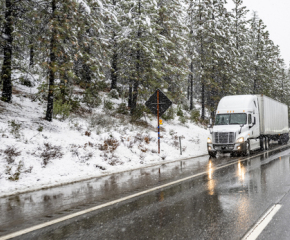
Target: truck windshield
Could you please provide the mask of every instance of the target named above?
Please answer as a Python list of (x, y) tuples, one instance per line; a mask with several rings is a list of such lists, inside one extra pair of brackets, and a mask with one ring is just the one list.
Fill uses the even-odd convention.
[(238, 125), (242, 124), (246, 124), (247, 122), (247, 117), (246, 113), (239, 113), (237, 114), (220, 114), (216, 115), (215, 124), (216, 125), (221, 125), (238, 124)]

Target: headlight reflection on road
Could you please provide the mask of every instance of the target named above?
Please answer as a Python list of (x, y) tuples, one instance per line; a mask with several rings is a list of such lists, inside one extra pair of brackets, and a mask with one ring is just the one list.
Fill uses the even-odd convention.
[(245, 178), (245, 167), (240, 163), (242, 162), (238, 162), (238, 174), (240, 181), (244, 182)]
[(208, 167), (208, 189), (209, 195), (214, 195), (215, 180), (212, 177), (214, 169), (212, 167), (212, 162), (213, 161), (209, 160)]
[(208, 177), (210, 181), (212, 178), (212, 174), (213, 170), (212, 167), (212, 163), (210, 159), (208, 166)]

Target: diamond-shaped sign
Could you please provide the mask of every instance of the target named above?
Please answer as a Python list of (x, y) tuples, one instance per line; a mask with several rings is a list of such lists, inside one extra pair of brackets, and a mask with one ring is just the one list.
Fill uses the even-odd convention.
[(159, 91), (159, 116), (161, 116), (172, 104), (172, 103), (164, 93), (159, 89), (157, 89), (153, 95), (149, 98), (145, 104), (151, 111), (153, 114), (157, 115), (157, 91)]

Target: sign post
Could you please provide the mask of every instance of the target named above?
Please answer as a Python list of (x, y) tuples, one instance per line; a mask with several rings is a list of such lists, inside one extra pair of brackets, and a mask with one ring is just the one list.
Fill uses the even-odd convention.
[(158, 88), (155, 92), (148, 100), (145, 104), (151, 111), (151, 112), (157, 116), (158, 126), (158, 154), (160, 154), (160, 117), (172, 104), (172, 103), (164, 93), (159, 89)]
[(158, 128), (158, 154), (160, 154), (160, 130), (159, 115), (159, 89), (157, 89), (157, 114)]

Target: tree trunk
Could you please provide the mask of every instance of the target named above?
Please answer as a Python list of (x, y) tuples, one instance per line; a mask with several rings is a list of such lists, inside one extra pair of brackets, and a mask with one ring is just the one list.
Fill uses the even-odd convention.
[[(113, 35), (113, 53), (111, 67), (111, 90), (117, 88), (117, 62), (118, 58), (117, 49), (116, 34), (114, 30)], [(116, 5), (116, 1), (113, 0), (112, 3), (114, 7)]]
[(129, 90), (128, 103), (128, 107), (131, 108), (132, 106), (132, 84), (130, 80), (129, 86)]
[[(204, 120), (205, 118), (205, 84), (204, 73), (202, 76), (200, 73), (201, 90), (201, 119)], [(203, 72), (204, 64), (204, 58), (203, 41), (203, 37), (201, 32), (200, 34), (200, 42), (201, 62), (200, 69), (201, 67), (201, 72)], [(202, 9), (199, 9), (199, 15), (200, 25), (202, 22), (202, 12), (200, 10)], [(199, 3), (200, 5), (200, 0)]]
[[(33, 67), (34, 63), (34, 44), (32, 38), (29, 40), (30, 48), (30, 60), (29, 64), (30, 68)], [(33, 32), (32, 31), (34, 30), (31, 30), (30, 33), (31, 36), (33, 36)]]
[[(133, 84), (133, 90), (132, 101), (131, 110), (131, 114), (133, 114), (137, 106), (138, 90), (139, 85), (140, 69), (140, 50), (138, 50), (137, 53), (136, 60), (137, 58), (136, 68), (137, 76), (137, 80), (135, 77)], [(138, 34), (139, 36), (139, 31)]]
[[(211, 81), (212, 83), (210, 89), (209, 95), (210, 101), (210, 105), (209, 103), (211, 114), (211, 118), (214, 119), (215, 111), (215, 98), (218, 94), (218, 90), (214, 83), (215, 83), (215, 68), (213, 60), (212, 62), (212, 66)], [(213, 55), (213, 50), (212, 53)]]
[(194, 109), (193, 108), (193, 63), (191, 60), (190, 72), (191, 70), (190, 79), (190, 110)]
[(34, 48), (32, 44), (30, 47), (30, 59), (29, 66), (32, 67), (33, 67), (34, 63)]
[[(260, 65), (255, 64), (255, 72), (254, 83), (254, 87), (253, 94), (259, 94), (260, 92), (260, 86), (261, 88), (260, 84), (262, 84), (258, 81), (260, 80), (259, 74), (259, 70), (258, 66)], [(256, 52), (257, 50), (256, 57), (256, 61), (258, 62), (260, 57), (259, 56), (261, 36), (260, 35), (260, 21), (259, 23), (258, 36), (257, 43), (257, 47)]]
[(115, 48), (114, 51), (112, 58), (111, 74), (111, 89), (116, 89), (117, 87), (117, 60), (118, 56)]
[[(55, 23), (53, 22), (52, 25), (53, 28), (50, 43), (50, 55), (49, 74), (49, 90), (47, 104), (47, 108), (46, 115), (45, 119), (48, 121), (52, 121), (53, 113), (54, 92), (55, 68), (55, 64), (56, 58), (55, 54), (56, 40), (56, 30), (54, 25)], [(56, 20), (55, 19), (56, 3), (55, 1), (57, 0), (52, 0), (52, 9), (53, 21)]]
[[(140, 65), (141, 55), (140, 46), (139, 42), (137, 47), (136, 64), (136, 68), (137, 78), (134, 79), (133, 86), (133, 94), (131, 110), (131, 115), (133, 114), (136, 109), (137, 106), (138, 90), (140, 78)], [(140, 25), (138, 30), (137, 37), (139, 40), (141, 37), (141, 32)], [(138, 11), (140, 17), (141, 15), (141, 4), (140, 0), (139, 1), (139, 7)]]
[(202, 86), (201, 93), (202, 97), (201, 95), (202, 106), (201, 119), (204, 120), (205, 118), (205, 85), (203, 80), (201, 80), (202, 82)]
[(67, 90), (66, 87), (66, 82), (68, 78), (66, 76), (65, 71), (61, 71), (60, 76), (60, 84), (59, 89), (60, 87), (60, 93), (63, 105), (66, 101)]
[(136, 109), (137, 105), (138, 91), (139, 84), (139, 80), (138, 79), (134, 81), (133, 88), (133, 96), (132, 101), (131, 114), (133, 114)]
[(188, 75), (187, 86), (187, 100), (190, 100), (190, 75)]
[[(205, 118), (205, 82), (204, 75), (200, 75), (201, 79), (200, 78), (201, 84), (201, 106), (202, 104), (201, 113), (201, 119), (204, 120)], [(203, 40), (201, 37), (201, 56), (202, 54), (201, 58), (203, 58)], [(203, 59), (200, 61), (202, 62), (201, 67), (202, 70), (204, 67), (203, 63)]]
[(257, 77), (257, 71), (258, 73), (257, 68), (255, 65), (255, 72), (254, 70), (255, 74), (254, 79), (253, 94), (257, 94), (258, 93), (257, 90), (257, 80), (258, 82)]
[(1, 80), (3, 83), (2, 95), (1, 100), (7, 102), (11, 102), (12, 96), (12, 51), (13, 35), (12, 37), (13, 31), (13, 13), (11, 0), (6, 0), (5, 22), (4, 29), (5, 41), (3, 50), (4, 58), (1, 74)]

